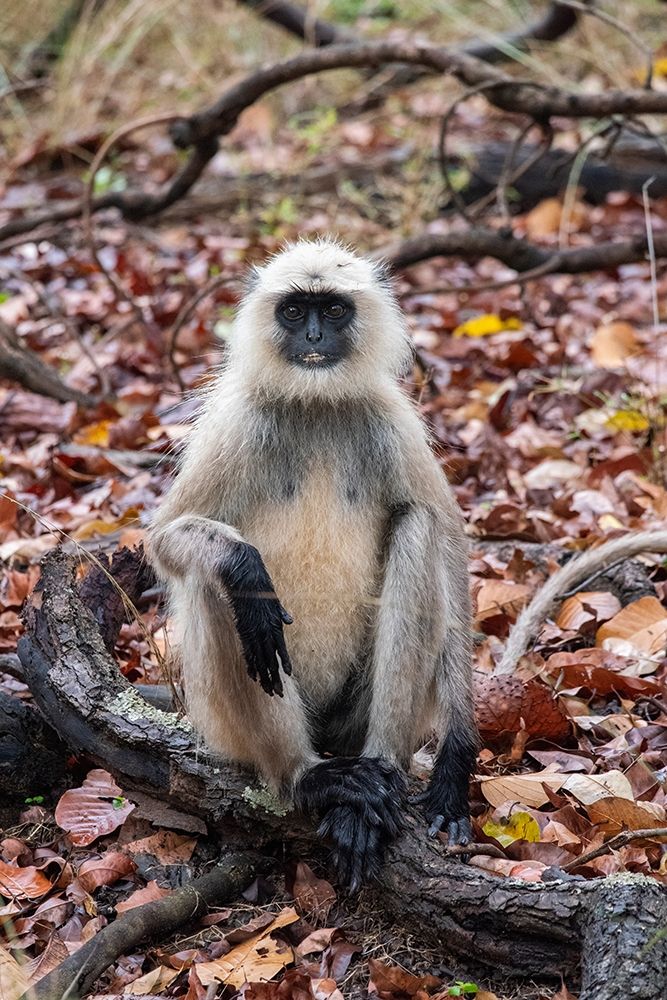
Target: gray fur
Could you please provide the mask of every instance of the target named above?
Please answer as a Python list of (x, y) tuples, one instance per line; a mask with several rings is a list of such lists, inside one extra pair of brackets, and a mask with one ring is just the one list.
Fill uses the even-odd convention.
[[(233, 332), (229, 361), (207, 394), (206, 405), (187, 446), (180, 474), (156, 518), (149, 541), (153, 561), (169, 585), (180, 645), (187, 699), (193, 719), (211, 745), (233, 759), (253, 763), (277, 788), (292, 784), (325, 752), (376, 755), (403, 766), (429, 728), (472, 727), (470, 627), (466, 547), (461, 518), (449, 487), (430, 450), (424, 426), (396, 381), (410, 356), (410, 344), (384, 272), (336, 244), (326, 241), (295, 246), (257, 271)], [(284, 631), (295, 673), (285, 680), (285, 699), (270, 698), (248, 679), (226, 597), (214, 571), (227, 546), (242, 539), (256, 546), (265, 561), (281, 602), (295, 619)], [(275, 344), (273, 310), (276, 298), (295, 285), (315, 291), (330, 287), (354, 299), (356, 331), (351, 355), (328, 371), (296, 371), (282, 360)]]

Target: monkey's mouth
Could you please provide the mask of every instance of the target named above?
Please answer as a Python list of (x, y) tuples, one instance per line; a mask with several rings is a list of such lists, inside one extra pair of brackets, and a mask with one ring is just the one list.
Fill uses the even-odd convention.
[(312, 351), (307, 353), (299, 354), (295, 358), (296, 362), (304, 366), (321, 367), (325, 367), (330, 366), (336, 363), (338, 358), (332, 355)]

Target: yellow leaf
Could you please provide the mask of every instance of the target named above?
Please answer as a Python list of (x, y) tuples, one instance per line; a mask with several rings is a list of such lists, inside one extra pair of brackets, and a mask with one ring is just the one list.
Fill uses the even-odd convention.
[(455, 328), (453, 332), (453, 337), (468, 337), (477, 338), (492, 335), (504, 331), (522, 329), (521, 321), (514, 316), (503, 320), (498, 314), (483, 314), (467, 320)]
[[(653, 72), (655, 76), (667, 78), (667, 57), (659, 57), (654, 60), (653, 65)], [(645, 68), (642, 72), (641, 80), (645, 78), (646, 73)]]
[(105, 419), (98, 422), (82, 427), (77, 433), (73, 435), (73, 440), (77, 443), (88, 445), (92, 445), (105, 447), (109, 445), (109, 437), (110, 431), (113, 426), (113, 421), (109, 419)]
[(128, 525), (138, 524), (139, 514), (137, 507), (131, 507), (126, 510), (120, 518), (111, 521), (107, 521), (97, 518), (79, 526), (76, 530), (72, 532), (70, 537), (77, 541), (85, 541), (97, 534), (103, 535), (112, 533)]
[(650, 425), (649, 421), (646, 416), (636, 410), (618, 410), (606, 420), (606, 425), (609, 429), (633, 433), (647, 430)]
[(522, 840), (530, 842), (540, 842), (540, 831), (539, 826), (535, 819), (526, 812), (518, 811), (512, 814), (506, 822), (496, 822), (489, 819), (483, 826), (484, 833), (492, 837), (505, 847), (517, 840)]

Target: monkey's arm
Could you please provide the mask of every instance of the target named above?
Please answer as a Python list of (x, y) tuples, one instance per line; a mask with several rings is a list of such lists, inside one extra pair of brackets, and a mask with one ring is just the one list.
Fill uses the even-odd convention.
[(215, 519), (197, 514), (177, 513), (185, 507), (196, 510), (201, 498), (188, 495), (187, 484), (180, 482), (161, 509), (149, 534), (149, 555), (159, 573), (166, 579), (195, 579), (210, 591), (218, 592), (230, 604), (249, 675), (270, 695), (284, 693), (279, 671), (280, 666), (290, 676), (292, 669), (283, 634), (283, 624), (290, 624), (292, 619), (277, 598), (273, 584), (258, 550), (246, 542), (235, 529)]
[(552, 610), (560, 595), (578, 585), (581, 581), (621, 559), (629, 559), (644, 552), (667, 553), (667, 528), (645, 531), (611, 540), (574, 558), (559, 570), (544, 584), (524, 610), (520, 614), (511, 632), (500, 663), (496, 669), (497, 674), (511, 673)]

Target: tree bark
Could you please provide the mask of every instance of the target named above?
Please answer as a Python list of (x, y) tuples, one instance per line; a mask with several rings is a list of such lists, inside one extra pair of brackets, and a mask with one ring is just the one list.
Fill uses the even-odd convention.
[(667, 893), (662, 885), (631, 874), (625, 874), (603, 881), (596, 894), (596, 905), (590, 908), (583, 926), (583, 954), (596, 956), (596, 960), (584, 963), (582, 971), (582, 990), (578, 1000), (643, 1000), (647, 997), (667, 996)]
[(15, 799), (22, 799), (27, 795), (42, 794), (62, 781), (65, 771), (66, 752), (52, 729), (43, 723), (37, 711), (23, 701), (0, 692), (0, 788), (2, 795)]
[[(83, 603), (75, 584), (75, 561), (57, 549), (43, 560), (41, 580), (26, 614), (26, 633), (18, 648), (27, 679), (39, 707), (69, 746), (111, 770), (130, 797), (133, 789), (144, 791), (205, 820), (211, 830), (223, 834), (227, 847), (257, 847), (277, 839), (296, 839), (309, 846), (317, 843), (311, 827), (238, 768), (205, 756), (187, 722), (149, 706), (120, 674), (100, 635), (95, 619)], [(514, 976), (574, 976), (579, 966), (582, 934), (598, 908), (599, 891), (613, 883), (604, 880), (527, 883), (493, 876), (445, 857), (441, 843), (427, 840), (422, 817), (409, 813), (407, 831), (388, 851), (387, 861), (376, 884), (364, 891), (411, 935), (478, 969), (481, 964)], [(630, 894), (638, 921), (645, 903), (666, 891), (649, 880), (636, 877)], [(663, 1000), (662, 983), (657, 984), (652, 961), (639, 955), (635, 974), (643, 968), (644, 1000)], [(601, 957), (594, 946), (583, 953), (584, 973), (594, 985), (600, 978), (596, 969)], [(599, 1000), (592, 985), (586, 1000)]]
[(103, 928), (91, 939), (27, 991), (20, 1000), (79, 1000), (91, 991), (96, 980), (121, 955), (130, 951), (146, 940), (162, 940), (184, 925), (190, 924), (207, 912), (208, 906), (234, 901), (253, 879), (259, 859), (250, 855), (236, 854), (222, 860), (218, 866), (165, 898), (136, 907), (120, 916), (111, 924)]
[(82, 407), (93, 407), (98, 402), (95, 398), (65, 384), (53, 369), (42, 362), (40, 358), (25, 346), (20, 339), (8, 325), (0, 320), (0, 377), (19, 384), (31, 391), (64, 402), (73, 401)]

